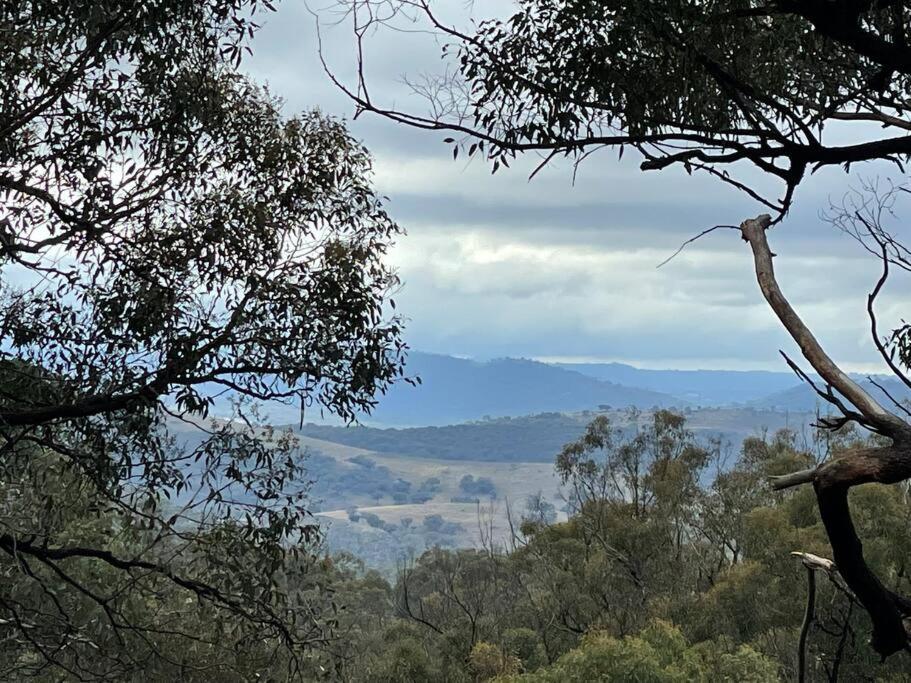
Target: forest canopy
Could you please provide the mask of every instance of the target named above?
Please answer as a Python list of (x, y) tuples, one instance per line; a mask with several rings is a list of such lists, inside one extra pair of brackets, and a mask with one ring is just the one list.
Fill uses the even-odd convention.
[[(278, 98), (240, 72), (240, 61), (270, 3), (253, 0), (64, 2), (34, 0), (0, 5), (0, 470), (0, 661), (4, 680), (35, 676), (122, 680), (141, 675), (170, 681), (205, 676), (247, 678), (269, 662), (281, 662), (288, 676), (301, 676), (302, 653), (324, 642), (332, 621), (331, 597), (323, 589), (311, 594), (318, 529), (309, 512), (299, 450), (290, 435), (259, 427), (251, 401), (279, 400), (349, 419), (375, 405), (375, 395), (402, 374), (401, 322), (384, 310), (398, 279), (382, 258), (399, 229), (371, 187), (371, 158), (340, 122), (315, 111), (288, 117)], [(189, 416), (205, 432), (201, 440), (178, 440), (169, 433), (169, 423)], [(227, 391), (235, 398), (236, 413), (211, 422), (205, 419), (214, 396)]]

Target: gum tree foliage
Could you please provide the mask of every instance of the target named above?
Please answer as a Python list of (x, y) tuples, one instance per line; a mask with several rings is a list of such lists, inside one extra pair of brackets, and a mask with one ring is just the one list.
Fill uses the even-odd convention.
[(728, 682), (773, 683), (780, 680), (774, 663), (745, 645), (732, 652), (726, 652), (715, 643), (706, 641), (696, 648), (689, 644), (677, 628), (665, 622), (655, 621), (642, 631), (641, 635), (619, 639), (609, 634), (594, 632), (584, 637), (580, 646), (564, 655), (551, 666), (529, 674), (505, 677), (496, 680), (529, 683), (543, 683), (552, 682), (581, 683), (591, 681), (634, 680), (668, 683), (723, 681)]
[[(321, 642), (328, 620), (289, 587), (287, 548), (305, 556), (316, 529), (306, 510), (299, 455), (291, 436), (256, 427), (250, 402), (271, 399), (327, 411), (349, 421), (375, 404), (374, 396), (402, 374), (401, 321), (383, 312), (396, 279), (382, 258), (398, 230), (370, 185), (371, 159), (340, 123), (314, 111), (286, 118), (276, 97), (237, 71), (258, 16), (273, 7), (265, 0), (104, 0), (92, 3), (6, 0), (0, 4), (0, 262), (0, 552), (4, 589), (0, 605), (0, 637), (8, 676), (68, 671), (73, 678), (122, 677), (157, 663), (177, 666), (192, 648), (164, 643), (185, 638), (213, 651), (225, 651), (253, 636), (289, 651), (289, 673), (298, 671), (300, 647)], [(170, 595), (179, 604), (198, 604), (232, 624), (210, 630), (181, 629), (163, 618)], [(217, 393), (230, 391), (239, 403), (234, 421), (204, 421)], [(194, 413), (203, 436), (169, 436), (168, 417)], [(146, 599), (145, 610), (123, 601)]]
[[(884, 658), (909, 646), (903, 620), (911, 616), (911, 600), (894, 592), (868, 568), (850, 513), (847, 493), (856, 485), (873, 482), (892, 484), (911, 478), (911, 424), (904, 406), (882, 407), (831, 360), (781, 292), (775, 277), (766, 230), (785, 218), (801, 180), (819, 168), (876, 160), (892, 161), (902, 173), (911, 149), (911, 46), (908, 39), (911, 6), (902, 0), (747, 0), (732, 2), (661, 0), (643, 2), (580, 0), (517, 0), (509, 16), (474, 22), (467, 28), (447, 24), (427, 0), (343, 0), (355, 28), (357, 79), (350, 85), (329, 74), (361, 109), (419, 128), (449, 132), (454, 156), (460, 151), (489, 160), (494, 172), (520, 154), (531, 152), (544, 157), (539, 168), (560, 155), (579, 164), (601, 149), (638, 152), (642, 171), (676, 167), (708, 173), (744, 192), (773, 212), (739, 224), (740, 236), (750, 245), (761, 292), (822, 382), (818, 392), (842, 414), (824, 425), (836, 430), (851, 421), (885, 437), (883, 446), (858, 450), (776, 482), (778, 488), (812, 483), (838, 569), (873, 621), (872, 648)], [(365, 79), (365, 40), (379, 23), (401, 27), (416, 22), (438, 35), (451, 70), (441, 76), (415, 77), (411, 85), (430, 102), (429, 113), (398, 110), (379, 100)], [(911, 331), (905, 326), (884, 337), (878, 330), (873, 305), (891, 272), (908, 272), (908, 250), (883, 223), (883, 197), (866, 192), (859, 202), (848, 202), (833, 216), (883, 262), (883, 275), (874, 285), (868, 308), (874, 343), (899, 380), (911, 387), (907, 371)], [(780, 192), (770, 194), (741, 170), (751, 168), (780, 183)]]
[[(354, 18), (361, 66), (368, 57), (363, 41), (371, 24), (416, 21), (440, 34), (453, 69), (444, 77), (415, 77), (414, 85), (433, 104), (428, 115), (390, 109), (364, 86), (347, 90), (361, 107), (416, 126), (459, 133), (450, 142), (489, 159), (497, 169), (520, 153), (534, 151), (580, 159), (601, 148), (633, 149), (643, 155), (642, 170), (655, 170), (674, 165), (710, 173), (745, 190), (777, 211), (788, 209), (793, 191), (807, 173), (825, 166), (885, 158), (901, 162), (911, 151), (908, 78), (911, 73), (911, 49), (906, 38), (909, 9), (901, 0), (780, 0), (727, 2), (657, 0), (652, 2), (519, 0), (509, 17), (479, 21), (464, 29), (445, 23), (427, 0), (347, 0), (342, 3)], [(783, 198), (762, 197), (730, 175), (741, 160), (782, 181)], [(827, 130), (838, 120), (852, 131), (838, 139), (858, 139), (853, 145), (827, 140)]]

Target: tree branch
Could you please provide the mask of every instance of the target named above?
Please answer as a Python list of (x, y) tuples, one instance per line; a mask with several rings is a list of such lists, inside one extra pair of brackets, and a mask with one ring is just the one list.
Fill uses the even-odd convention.
[[(873, 626), (871, 646), (884, 658), (909, 646), (903, 618), (911, 614), (911, 601), (888, 590), (866, 564), (861, 543), (853, 524), (848, 503), (848, 492), (851, 487), (866, 483), (895, 484), (911, 477), (911, 425), (884, 408), (835, 364), (785, 298), (775, 278), (771, 253), (765, 233), (771, 221), (767, 214), (741, 223), (742, 236), (750, 245), (753, 253), (757, 280), (763, 295), (807, 360), (826, 383), (845, 397), (871, 426), (893, 440), (892, 446), (854, 449), (815, 468), (773, 479), (772, 486), (778, 490), (804, 483), (813, 483), (822, 520), (833, 551), (834, 561), (846, 584), (869, 615)], [(843, 410), (849, 419), (852, 413)]]
[(815, 618), (815, 608), (816, 588), (815, 573), (814, 569), (811, 565), (804, 562), (807, 574), (807, 600), (804, 617), (801, 628), (798, 643), (798, 683), (803, 683), (806, 679), (806, 650), (810, 628)]
[(798, 345), (803, 355), (820, 377), (846, 398), (871, 424), (887, 435), (911, 440), (911, 426), (883, 407), (836, 365), (827, 354), (782, 293), (775, 276), (772, 260), (773, 255), (769, 247), (765, 232), (771, 222), (770, 215), (764, 214), (741, 223), (742, 238), (748, 242), (753, 252), (756, 275), (762, 294), (790, 335)]

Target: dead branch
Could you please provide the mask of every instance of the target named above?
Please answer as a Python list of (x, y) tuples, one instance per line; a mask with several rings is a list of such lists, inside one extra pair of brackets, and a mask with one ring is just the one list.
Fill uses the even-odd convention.
[[(911, 601), (887, 589), (866, 564), (861, 543), (853, 524), (848, 503), (848, 492), (851, 487), (865, 483), (894, 484), (911, 477), (911, 425), (884, 408), (834, 363), (783, 295), (775, 277), (770, 250), (765, 233), (771, 222), (770, 216), (762, 215), (754, 219), (744, 221), (741, 226), (742, 235), (752, 248), (756, 275), (762, 294), (810, 364), (828, 386), (831, 396), (836, 390), (860, 415), (862, 421), (893, 440), (890, 446), (854, 449), (813, 469), (782, 476), (773, 480), (773, 488), (782, 489), (806, 483), (813, 483), (821, 518), (833, 551), (834, 562), (846, 585), (869, 615), (873, 626), (871, 646), (884, 658), (908, 647), (908, 638), (903, 619), (911, 614)], [(856, 419), (846, 405), (845, 418)]]
[(813, 567), (805, 561), (804, 564), (806, 568), (807, 576), (807, 600), (804, 618), (801, 627), (798, 643), (797, 653), (798, 657), (798, 682), (803, 683), (806, 679), (806, 651), (810, 628), (815, 619), (815, 605), (816, 591), (815, 572)]
[(772, 261), (773, 255), (769, 247), (765, 232), (771, 222), (771, 218), (767, 213), (741, 223), (742, 238), (750, 244), (753, 254), (757, 279), (763, 295), (790, 335), (798, 345), (803, 355), (820, 377), (843, 396), (872, 424), (881, 428), (884, 433), (891, 435), (903, 434), (907, 438), (911, 438), (911, 426), (884, 408), (834, 363), (783, 295), (776, 280)]

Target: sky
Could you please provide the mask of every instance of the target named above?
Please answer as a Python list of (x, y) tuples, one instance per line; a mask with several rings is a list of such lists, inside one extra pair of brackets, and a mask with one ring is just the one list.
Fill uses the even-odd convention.
[[(566, 361), (619, 361), (650, 368), (786, 370), (777, 350), (799, 355), (757, 290), (749, 248), (734, 231), (719, 230), (695, 242), (665, 266), (657, 268), (685, 240), (716, 223), (735, 224), (765, 211), (758, 203), (707, 176), (676, 170), (642, 173), (632, 153), (618, 161), (615, 151), (595, 154), (580, 167), (574, 183), (570, 166), (553, 165), (528, 180), (540, 158), (531, 156), (492, 176), (483, 161), (454, 161), (444, 133), (418, 131), (366, 113), (353, 122), (354, 104), (330, 82), (321, 65), (315, 14), (302, 0), (285, 0), (274, 14), (264, 15), (245, 69), (284, 100), (287, 115), (314, 108), (349, 121), (350, 130), (373, 153), (377, 191), (389, 198), (388, 210), (406, 231), (389, 256), (404, 284), (396, 297), (397, 309), (408, 318), (406, 340), (417, 350), (484, 359), (507, 356)], [(868, 164), (847, 175), (840, 169), (824, 169), (799, 188), (793, 210), (770, 234), (781, 288), (833, 358), (849, 371), (876, 372), (883, 370), (870, 340), (865, 298), (879, 275), (879, 263), (820, 216), (829, 205), (866, 180), (898, 180), (893, 166)], [(413, 97), (403, 79), (443, 69), (437, 41), (410, 25), (408, 31), (378, 31), (367, 38), (366, 73), (374, 100), (423, 113), (427, 106)], [(317, 5), (323, 54), (333, 73), (353, 85), (356, 47), (350, 26)], [(907, 281), (893, 280), (877, 306), (883, 328), (900, 323)], [(445, 17), (465, 21), (465, 0), (440, 3)], [(503, 12), (509, 2), (490, 0), (484, 10)], [(904, 234), (896, 218), (895, 235)]]

